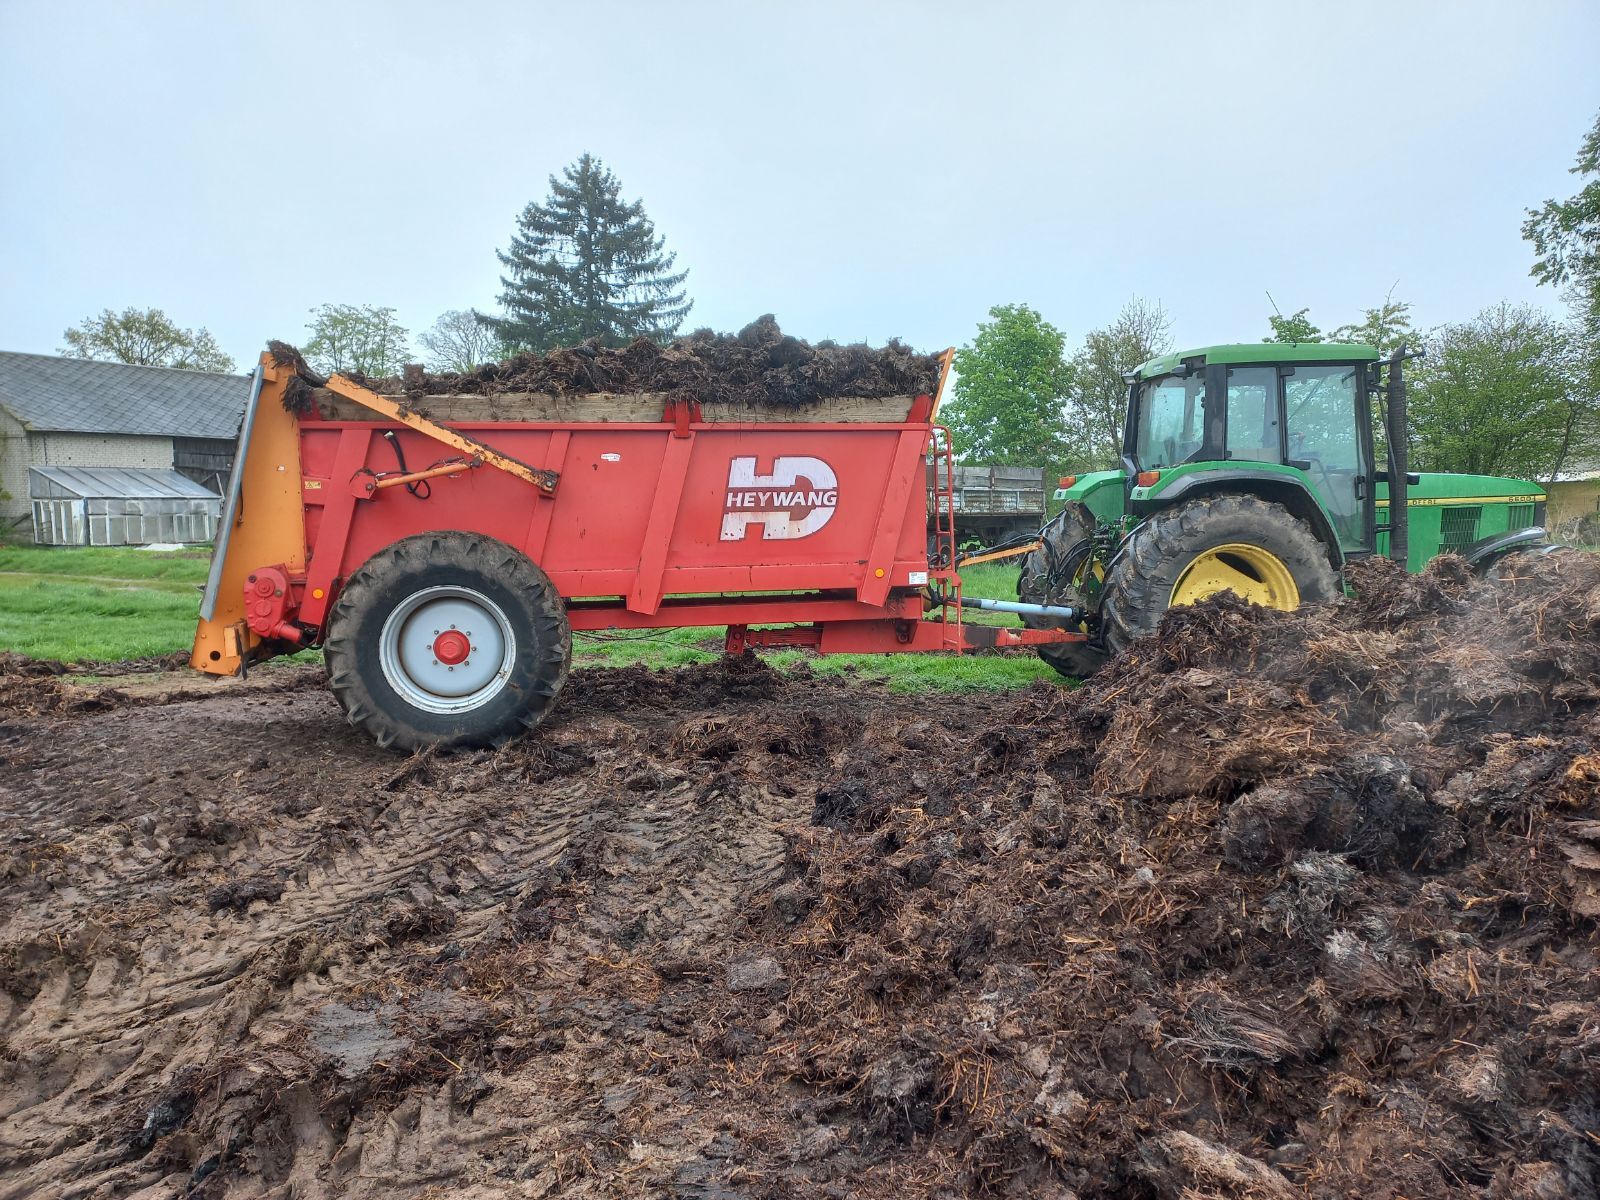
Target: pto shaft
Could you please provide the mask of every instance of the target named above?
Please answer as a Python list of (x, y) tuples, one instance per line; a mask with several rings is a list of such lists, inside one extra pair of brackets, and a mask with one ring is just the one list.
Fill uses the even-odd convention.
[(1042, 605), (968, 597), (963, 597), (958, 601), (961, 607), (1029, 616), (1047, 617), (1069, 621), (1082, 621), (1084, 614), (1082, 610), (1064, 606)]

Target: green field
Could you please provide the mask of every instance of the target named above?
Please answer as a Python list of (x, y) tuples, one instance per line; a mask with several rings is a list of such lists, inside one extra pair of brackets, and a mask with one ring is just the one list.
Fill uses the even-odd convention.
[(186, 647), (194, 634), (199, 592), (208, 568), (209, 554), (204, 549), (168, 552), (115, 548), (64, 548), (0, 545), (0, 646), (31, 657), (65, 661), (114, 660), (168, 653)]
[[(69, 662), (110, 661), (187, 650), (194, 632), (200, 587), (208, 574), (209, 552), (203, 548), (169, 552), (121, 548), (59, 548), (0, 544), (0, 646), (31, 657)], [(1058, 678), (1031, 652), (959, 657), (935, 654), (817, 656), (807, 651), (791, 650), (763, 655), (780, 670), (805, 660), (815, 672), (889, 679), (894, 690), (988, 690), (1022, 686), (1036, 679)], [(659, 667), (714, 661), (721, 653), (723, 631), (716, 627), (640, 633), (577, 635), (574, 640), (574, 665), (618, 666), (637, 664)], [(1001, 564), (970, 569), (963, 578), (968, 595), (1015, 599), (1015, 569)], [(1010, 625), (1014, 617), (969, 614), (971, 619)]]

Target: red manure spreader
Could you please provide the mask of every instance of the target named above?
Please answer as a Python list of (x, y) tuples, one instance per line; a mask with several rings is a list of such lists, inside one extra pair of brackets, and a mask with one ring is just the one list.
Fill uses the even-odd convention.
[(321, 645), (333, 690), (351, 722), (396, 749), (494, 744), (542, 720), (559, 696), (570, 665), (572, 632), (726, 625), (728, 650), (807, 645), (822, 653), (961, 651), (1081, 639), (1081, 633), (964, 624), (964, 606), (1071, 619), (1072, 610), (961, 597), (952, 498), (935, 483), (936, 533), (927, 535), (928, 480), (951, 479), (949, 442), (935, 422), (939, 395), (837, 400), (795, 407), (702, 403), (682, 393), (616, 395), (382, 395), (346, 377), (312, 378), (296, 354), (265, 352), (254, 375), (191, 661), (199, 671), (228, 676), (269, 657)]

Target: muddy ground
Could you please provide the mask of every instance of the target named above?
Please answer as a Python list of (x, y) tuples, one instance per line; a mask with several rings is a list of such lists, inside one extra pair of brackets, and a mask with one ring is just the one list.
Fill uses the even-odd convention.
[[(404, 376), (370, 377), (354, 371), (349, 377), (382, 394), (435, 395), (495, 394), (517, 392), (580, 396), (603, 393), (663, 393), (703, 402), (802, 407), (841, 397), (882, 398), (935, 393), (939, 380), (939, 357), (916, 352), (893, 338), (883, 347), (825, 341), (815, 344), (784, 334), (770, 313), (731, 335), (703, 329), (663, 345), (641, 337), (622, 347), (610, 347), (593, 340), (541, 354), (527, 353), (462, 374), (452, 372), (433, 374), (410, 368)], [(297, 350), (279, 341), (269, 347), (284, 365), (299, 365), (309, 386), (320, 386), (324, 380), (306, 367)], [(310, 402), (306, 390), (294, 387), (286, 395), (286, 403), (301, 409)]]
[(1078, 693), (1047, 685), (1004, 696), (900, 696), (868, 683), (773, 673), (752, 660), (670, 671), (579, 670), (547, 726), (502, 750), (408, 759), (381, 751), (344, 724), (315, 667), (256, 672), (245, 687), (165, 676), (83, 684), (0, 661), (0, 1196), (119, 1196), (1228, 1197), (1587, 1197), (1600, 1186), (1600, 562), (1576, 555), (1485, 584), (1446, 564), (1416, 581), (1369, 569), (1358, 602), (1286, 617), (1219, 600), (1185, 612)]

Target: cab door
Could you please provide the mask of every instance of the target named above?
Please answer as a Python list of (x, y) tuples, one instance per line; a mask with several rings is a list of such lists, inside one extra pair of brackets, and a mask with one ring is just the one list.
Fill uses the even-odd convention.
[(1363, 434), (1364, 372), (1357, 364), (1320, 364), (1280, 367), (1284, 397), (1286, 462), (1306, 472), (1312, 487), (1330, 514), (1341, 545), (1347, 552), (1373, 549), (1371, 443)]

